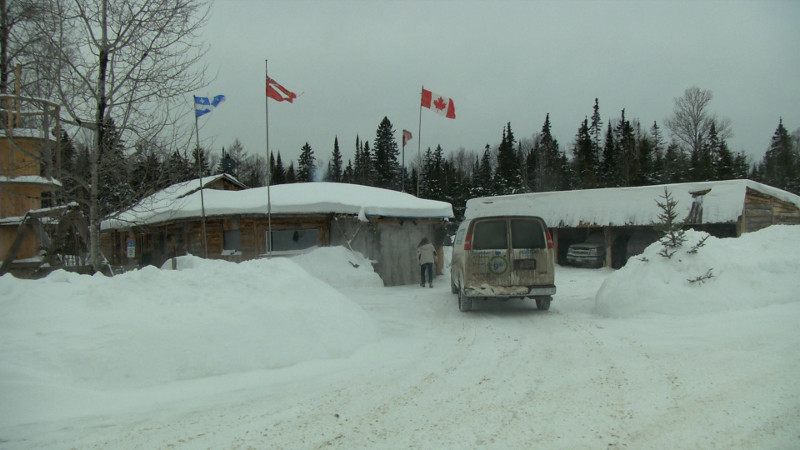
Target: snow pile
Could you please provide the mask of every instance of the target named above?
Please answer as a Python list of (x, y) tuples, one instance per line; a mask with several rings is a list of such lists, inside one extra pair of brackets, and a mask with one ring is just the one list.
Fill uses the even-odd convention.
[(309, 274), (336, 288), (380, 287), (384, 285), (379, 275), (373, 271), (372, 262), (360, 253), (349, 250), (340, 246), (335, 247), (323, 247), (316, 249), (312, 252), (299, 255), (290, 258), (296, 263), (303, 267)]
[[(290, 259), (255, 260), (237, 264), (188, 256), (177, 259), (177, 270), (160, 270), (152, 267), (112, 277), (80, 275), (59, 271), (40, 281), (20, 280), (7, 275), (0, 278), (0, 302), (3, 312), (0, 318), (0, 404), (10, 404), (6, 396), (21, 385), (47, 384), (54, 381), (76, 387), (99, 390), (136, 388), (166, 383), (256, 370), (282, 368), (311, 360), (348, 357), (376, 331), (374, 325), (361, 307)], [(327, 266), (326, 278), (369, 284), (377, 275), (353, 268), (344, 252), (328, 249), (317, 252), (317, 267)]]
[[(685, 244), (669, 259), (658, 254), (663, 248), (659, 242), (652, 244), (640, 255), (629, 260), (623, 268), (611, 274), (602, 285), (595, 298), (596, 312), (609, 317), (627, 317), (652, 314), (686, 315), (753, 308), (800, 301), (800, 266), (797, 261), (800, 254), (800, 226), (775, 225), (753, 233), (747, 233), (738, 238), (719, 239), (702, 232), (687, 230)], [(694, 254), (689, 251), (705, 237), (706, 241)], [(701, 278), (710, 273), (711, 278), (690, 282)]]

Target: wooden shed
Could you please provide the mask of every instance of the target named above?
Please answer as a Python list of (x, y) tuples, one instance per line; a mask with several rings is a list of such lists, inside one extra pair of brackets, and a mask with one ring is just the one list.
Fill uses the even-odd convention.
[(627, 244), (634, 233), (652, 231), (662, 210), (656, 202), (664, 202), (665, 189), (678, 202), (679, 220), (685, 222), (686, 226), (706, 232), (717, 237), (737, 237), (744, 233), (756, 231), (774, 224), (800, 224), (800, 196), (754, 181), (744, 179), (734, 180), (669, 184), (649, 186), (533, 193), (472, 199), (467, 202), (467, 216), (516, 213), (537, 215), (543, 218), (551, 229), (559, 261), (564, 263), (567, 247), (573, 243), (582, 242), (591, 233), (603, 233), (606, 245), (606, 267), (617, 267), (625, 263)]
[(121, 213), (102, 224), (101, 242), (104, 255), (114, 266), (131, 267), (150, 264), (161, 266), (172, 257), (189, 254), (239, 262), (255, 258), (298, 254), (317, 247), (343, 245), (361, 253), (373, 261), (374, 268), (386, 285), (396, 285), (418, 283), (418, 267), (415, 259), (416, 245), (424, 236), (442, 242), (445, 222), (454, 217), (449, 203), (420, 199), (406, 193), (344, 183), (299, 183), (241, 190), (230, 189), (232, 177), (221, 175), (203, 180), (204, 189), (200, 190), (200, 180), (195, 180), (170, 187), (145, 199), (130, 210)]

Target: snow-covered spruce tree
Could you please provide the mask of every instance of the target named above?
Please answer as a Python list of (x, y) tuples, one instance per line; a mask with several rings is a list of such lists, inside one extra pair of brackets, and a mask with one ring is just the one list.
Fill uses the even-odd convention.
[(342, 180), (344, 167), (341, 152), (339, 148), (338, 140), (338, 136), (336, 136), (334, 142), (334, 147), (329, 165), (329, 169), (326, 178), (327, 181), (336, 182), (341, 182)]
[(494, 180), (493, 193), (496, 195), (504, 195), (519, 192), (522, 186), (522, 179), (520, 171), (520, 163), (514, 148), (516, 141), (509, 122), (503, 132), (502, 139), (497, 151), (497, 166)]
[(662, 236), (659, 241), (662, 246), (662, 250), (658, 254), (668, 259), (672, 257), (679, 247), (687, 240), (683, 228), (683, 223), (677, 221), (678, 215), (677, 207), (678, 203), (672, 196), (668, 189), (664, 188), (663, 202), (656, 200), (657, 205), (662, 209), (658, 216), (659, 222), (655, 226), (656, 230), (662, 234)]
[(296, 174), (297, 182), (310, 182), (314, 180), (316, 169), (316, 159), (313, 150), (307, 141), (302, 148), (298, 162), (298, 166)]
[(390, 120), (385, 115), (376, 131), (376, 135), (373, 148), (373, 166), (375, 171), (374, 186), (395, 190), (400, 190), (401, 184), (401, 171), (400, 164), (398, 160), (399, 152), (398, 146), (394, 136), (393, 126)]

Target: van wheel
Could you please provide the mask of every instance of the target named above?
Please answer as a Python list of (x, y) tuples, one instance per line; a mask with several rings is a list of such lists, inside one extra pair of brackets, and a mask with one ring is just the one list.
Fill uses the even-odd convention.
[(451, 293), (456, 294), (458, 294), (459, 290), (457, 285), (455, 284), (451, 274), (451, 281), (450, 279), (451, 285)]
[(458, 304), (460, 312), (467, 312), (471, 310), (472, 304), (472, 298), (465, 295), (463, 291), (463, 288), (459, 287), (458, 290)]
[(536, 301), (537, 308), (544, 311), (549, 310), (552, 298), (548, 296), (549, 297), (537, 297), (535, 301)]

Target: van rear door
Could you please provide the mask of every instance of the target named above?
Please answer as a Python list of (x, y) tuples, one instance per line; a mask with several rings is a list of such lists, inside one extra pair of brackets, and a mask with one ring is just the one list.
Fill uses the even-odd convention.
[(525, 217), (510, 217), (509, 226), (511, 238), (511, 260), (512, 267), (510, 284), (516, 286), (529, 286), (552, 283), (549, 272), (550, 263), (546, 232), (543, 222), (537, 218)]
[(493, 217), (495, 218), (478, 219), (472, 224), (471, 237), (471, 247), (467, 261), (468, 267), (465, 267), (468, 279), (467, 284), (473, 286), (479, 286), (485, 284), (495, 286), (505, 286), (509, 280), (509, 259), (508, 220), (504, 217)]

